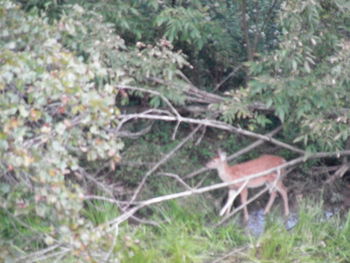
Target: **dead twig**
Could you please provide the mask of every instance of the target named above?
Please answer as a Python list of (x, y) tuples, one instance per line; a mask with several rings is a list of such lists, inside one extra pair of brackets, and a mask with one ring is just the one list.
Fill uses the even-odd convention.
[[(84, 198), (84, 200), (96, 200), (103, 201), (107, 202), (112, 203), (118, 206), (118, 207), (121, 211), (125, 212), (125, 209), (122, 208), (122, 205), (129, 204), (129, 202), (127, 201), (123, 201), (117, 200), (113, 198), (104, 197), (104, 196), (89, 195), (85, 195)], [(159, 227), (159, 225), (157, 222), (150, 220), (143, 219), (135, 216), (134, 214), (131, 218), (137, 222), (142, 224), (146, 224), (154, 226)], [(140, 202), (134, 202), (133, 205), (136, 205)]]
[(350, 168), (350, 163), (346, 163), (342, 165), (341, 165), (330, 178), (329, 177), (326, 181), (327, 184), (332, 183), (338, 178), (341, 178)]
[(215, 86), (214, 91), (217, 91), (225, 82), (236, 74), (238, 70), (242, 68), (243, 64), (242, 64), (238, 66), (235, 69), (221, 81)]
[(123, 114), (118, 117), (122, 120), (125, 118), (129, 119), (148, 119), (168, 121), (179, 121), (189, 123), (197, 124), (209, 127), (216, 128), (232, 132), (254, 138), (261, 139), (279, 146), (283, 148), (288, 149), (294, 152), (301, 154), (305, 154), (305, 151), (300, 149), (296, 147), (280, 141), (268, 136), (263, 135), (246, 130), (239, 127), (238, 128), (221, 121), (206, 119), (196, 119), (184, 117), (180, 117), (180, 120), (176, 117), (172, 116), (168, 116), (152, 114), (142, 113), (136, 114)]
[[(232, 211), (216, 224), (215, 223), (214, 227), (218, 227), (222, 225), (224, 223), (230, 218), (236, 214), (246, 206), (248, 205), (257, 199), (262, 195), (270, 189), (267, 186), (264, 188), (255, 195), (249, 199), (246, 203), (242, 204), (238, 207), (236, 208)], [(245, 181), (248, 182), (248, 181), (249, 180)]]
[(151, 174), (155, 171), (164, 163), (188, 141), (192, 138), (195, 133), (200, 129), (201, 125), (199, 125), (185, 138), (173, 149), (168, 153), (147, 172), (136, 189), (126, 208), (128, 208), (133, 201), (136, 200), (137, 197), (141, 191), (146, 181)]
[(249, 247), (248, 246), (245, 246), (237, 248), (222, 256), (211, 262), (212, 263), (221, 263), (222, 261), (223, 260), (229, 257), (230, 257), (235, 254), (240, 253), (244, 250), (245, 250)]
[[(118, 225), (127, 220), (135, 213), (142, 208), (158, 203), (174, 199), (190, 196), (196, 194), (200, 194), (206, 192), (211, 191), (249, 180), (255, 178), (274, 172), (281, 169), (293, 166), (300, 163), (305, 162), (310, 159), (324, 158), (329, 157), (333, 157), (335, 156), (339, 158), (341, 156), (350, 155), (350, 150), (345, 151), (333, 152), (324, 152), (316, 153), (312, 155), (305, 155), (292, 160), (281, 165), (267, 170), (262, 172), (258, 173), (242, 178), (228, 182), (220, 183), (196, 189), (192, 189), (187, 191), (156, 197), (143, 201), (139, 202), (137, 206), (133, 207), (128, 210), (123, 214), (112, 220), (106, 223), (108, 227), (109, 226), (113, 227), (114, 225)], [(263, 189), (264, 192), (268, 189)]]
[(171, 173), (160, 173), (159, 175), (170, 177), (174, 178), (177, 181), (187, 189), (190, 190), (193, 188), (191, 187), (184, 181), (183, 180), (179, 175)]
[(195, 144), (197, 146), (201, 143), (202, 139), (203, 139), (206, 132), (206, 127), (203, 127), (202, 129), (202, 133), (201, 134), (197, 140)]
[(178, 128), (180, 126), (181, 120), (180, 122), (181, 117), (179, 113), (169, 100), (163, 95), (160, 93), (156, 91), (142, 88), (134, 87), (126, 85), (118, 85), (117, 88), (120, 89), (124, 89), (136, 91), (140, 91), (146, 93), (153, 94), (151, 95), (159, 96), (169, 107), (174, 115), (177, 117), (178, 121), (173, 133), (172, 138), (174, 141), (175, 139)]
[(153, 123), (151, 124), (145, 128), (141, 130), (136, 132), (124, 131), (119, 131), (116, 135), (120, 138), (125, 137), (133, 139), (137, 139), (137, 138), (142, 136), (149, 132), (151, 130)]

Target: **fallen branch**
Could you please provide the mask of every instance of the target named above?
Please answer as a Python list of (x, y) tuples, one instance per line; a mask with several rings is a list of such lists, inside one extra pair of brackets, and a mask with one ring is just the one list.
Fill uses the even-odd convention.
[(238, 128), (221, 121), (206, 119), (196, 119), (184, 117), (180, 117), (168, 115), (160, 115), (144, 113), (139, 113), (135, 114), (121, 114), (119, 117), (122, 122), (125, 119), (129, 120), (134, 119), (147, 119), (169, 121), (177, 121), (202, 125), (204, 126), (216, 128), (232, 132), (254, 138), (261, 139), (279, 146), (301, 154), (305, 154), (305, 151), (293, 146), (267, 136), (256, 133), (243, 129), (239, 127)]
[(218, 227), (222, 225), (224, 223), (230, 218), (234, 215), (236, 214), (246, 206), (248, 205), (257, 199), (262, 195), (270, 189), (267, 186), (264, 188), (255, 195), (249, 199), (246, 203), (242, 204), (238, 207), (236, 208), (228, 214), (221, 220), (216, 224), (215, 223), (214, 227)]
[(165, 176), (173, 178), (188, 190), (190, 190), (193, 188), (191, 187), (184, 181), (183, 180), (179, 175), (171, 173), (161, 173), (158, 175)]
[(300, 163), (305, 162), (310, 159), (315, 159), (319, 158), (332, 157), (336, 156), (337, 157), (343, 156), (350, 155), (350, 150), (345, 151), (333, 152), (323, 152), (312, 154), (302, 156), (285, 163), (282, 165), (242, 178), (228, 182), (220, 183), (196, 189), (192, 189), (187, 191), (161, 196), (142, 201), (136, 206), (130, 209), (123, 214), (116, 218), (104, 224), (110, 225), (112, 229), (116, 225), (118, 225), (127, 220), (135, 213), (142, 208), (148, 206), (158, 203), (170, 200), (202, 193), (230, 186), (230, 185), (239, 183), (244, 181), (263, 176), (281, 169), (293, 166)]
[[(223, 260), (232, 256), (238, 253), (240, 253), (248, 248), (248, 246), (245, 246), (237, 248), (222, 256), (218, 258), (214, 261), (210, 262), (213, 263), (219, 263), (223, 262)], [(237, 258), (236, 256), (235, 258)]]
[(343, 176), (350, 168), (350, 164), (348, 163), (344, 163), (346, 164), (341, 165), (336, 171), (326, 182), (326, 183), (330, 184), (328, 183), (332, 183), (338, 178), (344, 177)]
[(145, 128), (141, 130), (136, 132), (124, 131), (120, 131), (116, 134), (119, 138), (128, 137), (126, 138), (136, 139), (144, 135), (150, 131), (152, 127), (153, 123), (151, 124)]
[(201, 125), (199, 125), (185, 138), (173, 149), (167, 154), (155, 165), (147, 172), (136, 189), (126, 208), (128, 208), (133, 201), (136, 200), (137, 197), (141, 191), (146, 181), (151, 174), (155, 171), (164, 163), (177, 151), (189, 140), (191, 139), (196, 132), (200, 129)]
[(55, 244), (55, 245), (50, 246), (46, 248), (32, 253), (27, 255), (21, 256), (15, 259), (14, 262), (27, 262), (25, 261), (31, 259), (32, 263), (36, 258), (40, 258), (52, 251), (57, 250), (57, 249), (62, 247), (63, 246), (59, 244)]
[(228, 182), (221, 183), (208, 186), (196, 189), (193, 189), (186, 191), (168, 195), (155, 197), (141, 202), (136, 206), (130, 209), (123, 214), (116, 218), (106, 223), (105, 223), (113, 228), (114, 225), (118, 225), (127, 220), (134, 214), (139, 210), (144, 207), (159, 203), (177, 198), (190, 196), (196, 194), (200, 194), (218, 189), (242, 182), (268, 174), (287, 167), (293, 166), (299, 163), (306, 162), (307, 160), (320, 158), (331, 157), (335, 156), (339, 158), (341, 156), (350, 155), (350, 150), (346, 151), (334, 152), (324, 152), (316, 153), (312, 155), (305, 155), (301, 157), (295, 159), (278, 166), (259, 173), (254, 174), (249, 176)]
[(215, 86), (214, 91), (217, 91), (225, 82), (236, 74), (238, 70), (242, 68), (243, 66), (243, 64), (242, 64), (238, 66), (235, 69), (221, 81)]

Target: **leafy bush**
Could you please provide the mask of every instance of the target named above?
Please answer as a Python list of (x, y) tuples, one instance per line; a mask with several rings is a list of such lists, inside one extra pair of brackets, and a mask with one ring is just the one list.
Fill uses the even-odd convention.
[[(96, 61), (84, 62), (62, 46), (62, 36), (59, 29), (61, 24), (49, 26), (43, 18), (25, 15), (17, 6), (8, 1), (1, 1), (0, 61), (2, 65), (0, 69), (1, 111), (0, 122), (2, 127), (0, 135), (2, 181), (1, 194), (1, 206), (19, 220), (26, 215), (35, 215), (45, 220), (50, 231), (38, 232), (36, 238), (50, 245), (64, 242), (73, 246), (77, 251), (84, 250), (85, 244), (100, 238), (98, 234), (82, 235), (92, 227), (80, 214), (83, 204), (83, 192), (76, 180), (82, 175), (87, 164), (101, 159), (115, 162), (119, 161), (119, 151), (124, 147), (122, 143), (111, 130), (116, 124), (118, 109), (114, 107), (116, 90), (109, 85), (96, 85), (94, 79), (106, 76), (107, 70)], [(80, 10), (75, 8), (75, 12)]]
[(103, 232), (97, 231), (82, 212), (85, 190), (79, 184), (97, 163), (104, 163), (113, 167), (121, 160), (119, 154), (124, 145), (115, 132), (118, 121), (119, 110), (115, 105), (118, 92), (116, 85), (139, 84), (146, 88), (164, 89), (167, 96), (181, 103), (181, 93), (171, 85), (157, 85), (149, 77), (164, 76), (168, 81), (176, 80), (176, 71), (186, 62), (181, 54), (172, 52), (168, 47), (161, 44), (154, 46), (141, 46), (127, 50), (124, 42), (114, 31), (111, 25), (104, 23), (102, 16), (85, 10), (79, 6), (70, 6), (60, 20), (49, 25), (45, 16), (27, 15), (16, 5), (9, 1), (2, 0), (0, 10), (0, 60), (2, 65), (0, 69), (1, 112), (0, 121), (0, 163), (2, 174), (2, 182), (0, 190), (1, 206), (9, 217), (25, 224), (28, 218), (41, 218), (45, 227), (35, 232), (35, 236), (21, 240), (30, 252), (32, 248), (30, 240), (35, 239), (41, 247), (64, 244), (71, 248), (65, 253), (78, 257), (82, 256), (92, 261), (88, 251), (91, 247), (98, 247)]
[(294, 138), (294, 142), (302, 142), (311, 151), (322, 149), (327, 150), (342, 149), (345, 142), (350, 135), (348, 127), (349, 121), (349, 110), (347, 105), (349, 101), (350, 73), (350, 45), (345, 33), (350, 31), (344, 25), (349, 23), (349, 8), (344, 5), (327, 1), (316, 2), (304, 0), (302, 4), (298, 1), (290, 1), (282, 5), (280, 17), (282, 32), (278, 49), (263, 57), (261, 61), (251, 64), (251, 71), (254, 78), (251, 82), (249, 90), (245, 92), (250, 102), (255, 101), (265, 102), (266, 107), (272, 107), (280, 120), (285, 123), (288, 130), (298, 129)]

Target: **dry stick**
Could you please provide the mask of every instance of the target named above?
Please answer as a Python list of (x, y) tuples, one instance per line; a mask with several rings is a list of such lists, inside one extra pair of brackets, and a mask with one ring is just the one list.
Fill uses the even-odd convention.
[(39, 251), (34, 252), (28, 255), (23, 256), (19, 257), (13, 261), (16, 262), (24, 262), (24, 261), (29, 259), (30, 258), (39, 257), (45, 255), (47, 253), (57, 249), (58, 248), (59, 248), (63, 245), (59, 244), (55, 244)]
[(165, 176), (173, 178), (182, 185), (188, 190), (190, 190), (193, 188), (189, 186), (179, 175), (171, 173), (161, 173), (158, 175)]
[[(232, 211), (216, 224), (215, 223), (214, 227), (218, 227), (220, 226), (230, 218), (241, 210), (246, 206), (253, 202), (254, 201), (270, 189), (267, 186), (264, 188), (255, 195), (248, 200), (248, 201), (243, 204), (242, 204), (236, 208)], [(248, 183), (248, 180), (247, 181)]]
[(178, 119), (178, 121), (175, 128), (173, 132), (172, 139), (175, 140), (176, 134), (181, 122), (180, 121), (180, 115), (173, 105), (171, 103), (165, 96), (158, 92), (153, 90), (149, 90), (147, 89), (141, 88), (125, 85), (118, 85), (117, 88), (120, 89), (126, 89), (130, 90), (139, 91), (146, 93), (147, 93), (158, 96), (168, 105), (171, 110), (175, 115)]
[(117, 85), (116, 87), (119, 89), (126, 89), (131, 90), (138, 91), (151, 94), (157, 96), (161, 97), (164, 101), (169, 107), (176, 116), (180, 116), (180, 114), (178, 112), (168, 99), (160, 93), (156, 91), (152, 90), (150, 90), (142, 88), (125, 85)]
[(213, 263), (218, 263), (223, 262), (221, 261), (237, 253), (241, 253), (244, 250), (248, 248), (248, 246), (242, 246), (244, 247), (240, 247), (235, 249), (224, 255), (220, 257), (214, 261), (210, 262)]
[(219, 83), (218, 83), (214, 89), (214, 91), (218, 90), (225, 82), (236, 74), (236, 72), (243, 66), (242, 64), (240, 65), (233, 70), (232, 71), (229, 75), (228, 75)]
[[(233, 154), (228, 157), (227, 160), (230, 161), (237, 158), (242, 155), (254, 149), (264, 143), (265, 143), (265, 140), (259, 139), (260, 140), (256, 141), (253, 143), (244, 148)], [(183, 177), (186, 179), (192, 178), (197, 175), (207, 171), (209, 170), (209, 168), (203, 167)], [(272, 131), (266, 134), (265, 136), (270, 137), (274, 136), (277, 133), (282, 129), (282, 126), (279, 126)]]
[[(184, 73), (180, 71), (178, 74), (179, 74), (179, 76), (189, 84), (189, 87), (185, 92), (193, 98), (193, 96), (196, 96), (199, 101), (205, 103), (219, 103), (224, 101), (225, 99), (219, 95), (208, 92), (205, 91), (196, 87), (195, 86), (187, 77)], [(192, 98), (187, 98), (190, 99)]]
[(104, 262), (108, 263), (109, 261), (110, 263), (110, 259), (112, 254), (115, 249), (115, 247), (118, 237), (118, 227), (116, 227), (116, 231), (114, 235), (113, 233), (113, 240), (109, 250), (108, 251), (105, 257)]
[(305, 154), (305, 151), (267, 136), (259, 134), (243, 129), (239, 127), (235, 127), (223, 122), (215, 120), (205, 119), (196, 119), (184, 117), (180, 117), (180, 118), (172, 116), (156, 115), (152, 114), (138, 113), (140, 114), (123, 114), (118, 117), (122, 120), (125, 118), (129, 119), (148, 119), (168, 121), (177, 121), (202, 125), (229, 131), (236, 133), (270, 142), (274, 144), (279, 146), (301, 154)]
[(339, 158), (341, 156), (350, 155), (350, 150), (345, 151), (335, 152), (324, 152), (316, 153), (312, 155), (305, 155), (292, 160), (281, 165), (249, 176), (228, 182), (219, 183), (209, 186), (203, 187), (198, 189), (194, 189), (182, 192), (157, 197), (142, 201), (136, 206), (127, 211), (120, 216), (104, 224), (110, 225), (119, 224), (125, 221), (129, 218), (136, 212), (140, 209), (147, 206), (165, 201), (189, 196), (196, 194), (200, 194), (206, 192), (218, 189), (249, 180), (274, 172), (281, 169), (286, 168), (311, 159), (323, 158), (328, 157), (333, 157), (335, 156)]
[(129, 207), (131, 203), (135, 200), (142, 189), (148, 177), (155, 171), (165, 162), (178, 150), (189, 140), (191, 139), (196, 132), (200, 129), (201, 125), (199, 125), (184, 139), (173, 149), (167, 154), (155, 165), (147, 172), (138, 186), (128, 204), (126, 207), (127, 208)]

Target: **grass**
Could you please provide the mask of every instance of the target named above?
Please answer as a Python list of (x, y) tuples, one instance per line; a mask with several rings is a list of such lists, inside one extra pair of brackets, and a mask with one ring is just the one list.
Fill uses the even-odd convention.
[(198, 203), (196, 207), (193, 200), (172, 201), (157, 207), (153, 216), (153, 220), (164, 221), (159, 227), (126, 225), (117, 248), (121, 253), (122, 262), (132, 263), (143, 262), (158, 262), (181, 263), (186, 262), (210, 262), (240, 247), (247, 247), (238, 253), (235, 253), (219, 262), (250, 262), (273, 263), (337, 262), (341, 263), (350, 262), (350, 216), (342, 219), (336, 216), (326, 220), (321, 205), (312, 203), (302, 205), (298, 215), (298, 222), (295, 227), (288, 231), (281, 220), (272, 216), (267, 219), (266, 227), (264, 233), (258, 237), (248, 235), (243, 227), (233, 221), (225, 226), (218, 228), (214, 228), (208, 224), (208, 218), (217, 219), (215, 214), (204, 204)]
[[(122, 230), (121, 237), (116, 247), (120, 252), (122, 262), (132, 263), (137, 262), (158, 262), (163, 263), (172, 262), (176, 263), (197, 262), (202, 262), (209, 258), (213, 251), (224, 252), (228, 247), (239, 246), (244, 243), (244, 237), (241, 230), (235, 224), (218, 229), (212, 228), (207, 226), (207, 219), (208, 213), (213, 213), (205, 204), (201, 204), (199, 198), (189, 198), (183, 200), (175, 201), (171, 201), (155, 207), (153, 212), (152, 219), (158, 222), (163, 222), (157, 227), (144, 225), (140, 226), (130, 225), (125, 225)], [(192, 207), (197, 203), (196, 210)], [(198, 208), (203, 213), (198, 213)]]
[(349, 228), (350, 219), (349, 215), (345, 221), (336, 216), (326, 220), (321, 205), (309, 203), (304, 205), (300, 208), (297, 225), (289, 231), (286, 230), (283, 224), (276, 222), (270, 222), (267, 226), (264, 234), (252, 242), (252, 249), (248, 250), (246, 254), (252, 262), (262, 262), (266, 263), (279, 262), (291, 263), (318, 262), (350, 262), (350, 252), (347, 251), (350, 244)]
[[(306, 202), (299, 207), (297, 224), (291, 229), (287, 230), (283, 221), (277, 214), (267, 216), (264, 233), (259, 236), (250, 235), (248, 231), (233, 219), (227, 224), (221, 227), (215, 228), (211, 226), (219, 220), (213, 208), (212, 201), (202, 196), (196, 196), (183, 199), (169, 201), (152, 207), (143, 212), (149, 219), (160, 223), (157, 227), (145, 224), (136, 224), (126, 223), (120, 226), (114, 250), (122, 263), (151, 263), (155, 262), (164, 263), (200, 263), (216, 261), (226, 263), (238, 262), (243, 263), (253, 262), (266, 263), (330, 263), (345, 263), (350, 262), (350, 216), (342, 218), (336, 215), (330, 218), (325, 218), (322, 204), (312, 201)], [(20, 249), (24, 249), (18, 240), (35, 234), (9, 218), (6, 213), (1, 213), (0, 221), (1, 237), (2, 242), (10, 242)], [(114, 205), (101, 201), (94, 201), (86, 204), (83, 215), (96, 225), (103, 223), (120, 215)], [(36, 232), (44, 233), (49, 230), (35, 218), (23, 218), (23, 222)], [(38, 244), (32, 243), (32, 251), (42, 246)], [(111, 247), (106, 238), (106, 247)], [(25, 243), (26, 249), (31, 244)]]

